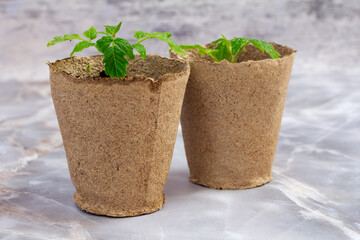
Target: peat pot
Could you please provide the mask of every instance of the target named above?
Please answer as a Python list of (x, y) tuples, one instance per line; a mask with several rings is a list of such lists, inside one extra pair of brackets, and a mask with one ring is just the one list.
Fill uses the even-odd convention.
[[(54, 63), (48, 63), (50, 67), (50, 80), (52, 96), (62, 136), (72, 182), (76, 189), (73, 199), (81, 209), (94, 214), (118, 217), (132, 216), (150, 213), (158, 210), (164, 205), (164, 198), (163, 189), (168, 173), (176, 138), (182, 104), (189, 73), (189, 65), (184, 61), (164, 58), (154, 55), (149, 55), (146, 60), (142, 60), (138, 55), (135, 60), (130, 62), (127, 76), (123, 79), (103, 77), (103, 71), (102, 56), (82, 57), (75, 57), (59, 60)], [(93, 64), (90, 71), (86, 72), (89, 63)]]
[(295, 53), (293, 49), (281, 45), (273, 44), (282, 57), (278, 59), (272, 59), (266, 54), (251, 45), (247, 46), (245, 51), (241, 52), (237, 63), (231, 63), (224, 61), (217, 63), (207, 56), (199, 56), (196, 50), (189, 50), (186, 57), (179, 56), (171, 52), (173, 58), (183, 58), (189, 61), (191, 70), (188, 84), (186, 89), (181, 116), (181, 123), (186, 155), (190, 171), (190, 181), (205, 186), (218, 189), (244, 189), (259, 186), (271, 181), (271, 168), (275, 155), (287, 89)]

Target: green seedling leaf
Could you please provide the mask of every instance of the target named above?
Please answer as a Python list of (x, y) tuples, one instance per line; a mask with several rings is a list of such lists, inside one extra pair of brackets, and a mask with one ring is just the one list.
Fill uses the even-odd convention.
[(134, 38), (138, 39), (142, 39), (142, 38), (151, 36), (151, 33), (149, 33), (141, 31), (135, 31), (134, 34)]
[(222, 38), (224, 38), (220, 41), (229, 48), (231, 48), (231, 44), (222, 33)]
[(210, 42), (210, 46), (214, 45), (223, 40), (223, 38), (220, 38), (216, 40), (211, 43)]
[(172, 50), (178, 54), (185, 56), (186, 54), (185, 50), (184, 52), (183, 50), (180, 46), (173, 41), (174, 40), (168, 39), (170, 40), (166, 41), (168, 44), (171, 50)]
[(177, 44), (171, 39), (169, 38), (173, 35), (170, 33), (166, 32), (162, 33), (154, 32), (151, 34), (151, 38), (156, 38), (162, 41), (164, 41), (168, 43), (170, 49), (179, 54), (185, 56), (186, 54), (186, 52)]
[(230, 41), (232, 48), (232, 53), (233, 55), (237, 53), (238, 51), (242, 51), (244, 49), (247, 44), (249, 44), (249, 39), (243, 38), (234, 38)]
[(199, 55), (209, 54), (212, 50), (211, 49), (207, 49), (204, 47), (200, 45), (179, 45), (181, 48), (186, 50), (187, 49), (198, 49), (199, 51)]
[(167, 41), (172, 35), (171, 33), (165, 32), (161, 33), (157, 32), (154, 32), (151, 34), (152, 38), (156, 38), (163, 41)]
[(264, 41), (253, 39), (248, 39), (250, 43), (259, 49), (264, 53), (264, 51), (269, 54), (272, 58), (276, 59), (280, 57), (281, 56), (270, 43)]
[(187, 49), (198, 49), (198, 52), (200, 56), (204, 55), (205, 54), (209, 55), (211, 57), (216, 61), (217, 61), (216, 55), (218, 51), (217, 49), (212, 49), (206, 48), (203, 46), (199, 45), (195, 44), (197, 45), (180, 45), (181, 48), (186, 50)]
[(125, 76), (126, 74), (126, 67), (129, 63), (125, 56), (124, 52), (121, 50), (119, 46), (115, 45), (111, 46), (105, 51), (104, 56), (103, 62), (105, 65), (105, 73), (111, 77), (113, 77), (120, 78)]
[[(205, 48), (207, 49), (201, 51), (202, 54), (207, 54), (211, 56), (216, 62), (219, 62), (223, 60), (226, 60), (231, 62), (233, 60), (232, 49), (231, 43), (222, 35), (222, 38), (216, 40), (209, 45), (212, 46), (216, 44), (218, 45), (214, 48), (216, 49)], [(200, 50), (199, 53), (200, 55)]]
[(121, 38), (117, 38), (113, 40), (115, 41), (114, 42), (130, 59), (134, 60), (135, 58), (135, 56), (133, 52), (133, 46), (126, 40)]
[(91, 28), (83, 32), (83, 35), (91, 40), (95, 39), (97, 36), (97, 32), (95, 28), (93, 27), (91, 27)]
[(233, 57), (231, 43), (226, 39), (224, 35), (221, 36), (223, 37), (218, 43), (218, 44), (215, 49), (218, 51), (213, 53), (217, 60), (219, 61), (226, 60), (230, 62), (234, 61), (233, 60)]
[(92, 46), (95, 46), (96, 44), (89, 41), (81, 41), (83, 42), (79, 42), (74, 48), (70, 55), (71, 58), (72, 56), (75, 52), (81, 52), (83, 49), (88, 48)]
[(96, 41), (96, 47), (98, 50), (100, 52), (104, 54), (105, 52), (113, 42), (113, 41), (112, 37), (107, 36), (103, 36), (103, 37)]
[(47, 45), (47, 47), (54, 45), (57, 43), (69, 40), (75, 40), (73, 39), (81, 40), (85, 40), (82, 38), (77, 34), (72, 34), (70, 35), (66, 34), (63, 36), (58, 36), (54, 37), (54, 39), (53, 40), (48, 42)]
[(229, 49), (226, 44), (221, 41), (216, 47), (215, 49), (218, 51), (214, 52), (213, 51), (213, 56), (214, 56), (217, 62), (219, 62), (223, 60), (232, 61), (231, 57), (232, 55)]
[[(171, 39), (169, 38), (173, 35), (171, 33), (165, 32), (160, 33), (158, 32), (149, 33), (141, 31), (135, 31), (134, 33), (134, 37), (140, 40), (136, 43), (140, 43), (148, 39), (156, 38), (159, 40), (164, 41), (168, 43), (170, 49), (177, 53), (182, 55), (186, 55), (186, 52), (177, 44)], [(137, 45), (133, 45), (135, 48), (135, 46), (139, 47), (139, 53), (141, 52), (143, 47)], [(143, 54), (142, 57), (144, 56)]]
[(111, 37), (115, 37), (116, 33), (120, 30), (122, 23), (121, 21), (119, 24), (115, 26), (105, 25), (106, 32), (107, 34), (113, 36)]
[(146, 50), (144, 46), (145, 45), (143, 45), (139, 43), (136, 43), (132, 45), (140, 55), (142, 58), (142, 59), (146, 59)]
[(185, 45), (180, 45), (181, 48), (186, 50), (191, 49), (198, 49), (200, 51), (205, 51), (206, 49), (206, 48), (200, 45), (197, 44), (193, 45), (187, 44)]

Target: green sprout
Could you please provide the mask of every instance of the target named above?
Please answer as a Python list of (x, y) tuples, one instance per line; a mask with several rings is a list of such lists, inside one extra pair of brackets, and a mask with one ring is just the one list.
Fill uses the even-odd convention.
[[(224, 35), (221, 36), (223, 37), (211, 42), (207, 48), (197, 44), (193, 45), (179, 45), (183, 49), (198, 49), (199, 54), (202, 55), (206, 54), (210, 56), (215, 62), (219, 62), (223, 60), (226, 60), (232, 63), (237, 62), (240, 52), (245, 49), (246, 45), (251, 44), (259, 49), (264, 53), (264, 51), (270, 55), (270, 57), (275, 59), (280, 57), (280, 55), (270, 43), (260, 40), (244, 38), (234, 38), (230, 40), (226, 39)], [(215, 44), (217, 46), (214, 48)]]
[[(186, 55), (185, 51), (170, 38), (173, 34), (166, 32), (161, 33), (157, 32), (149, 33), (141, 31), (134, 31), (134, 37), (139, 40), (135, 44), (130, 44), (128, 40), (121, 38), (117, 38), (116, 35), (121, 27), (122, 23), (121, 21), (118, 25), (114, 26), (105, 25), (105, 31), (98, 31), (93, 27), (83, 32), (84, 38), (78, 34), (74, 34), (54, 37), (53, 40), (47, 43), (48, 47), (67, 40), (81, 40), (76, 45), (70, 55), (71, 58), (75, 52), (80, 52), (85, 49), (93, 46), (97, 48), (98, 51), (104, 55), (103, 61), (105, 68), (105, 72), (108, 76), (118, 78), (124, 77), (127, 72), (127, 66), (129, 62), (127, 58), (134, 60), (135, 56), (132, 49), (135, 49), (143, 59), (146, 59), (146, 48), (140, 43), (146, 40), (155, 38), (168, 43), (170, 49), (179, 54)], [(106, 36), (103, 36), (95, 42), (93, 43), (100, 33)], [(91, 65), (89, 65), (86, 70), (87, 72), (91, 71)]]

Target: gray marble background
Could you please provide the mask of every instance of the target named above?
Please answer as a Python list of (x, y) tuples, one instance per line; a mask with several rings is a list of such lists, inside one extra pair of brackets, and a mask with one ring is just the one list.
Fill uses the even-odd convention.
[[(55, 1), (37, 0), (0, 0), (0, 239), (237, 239), (360, 239), (360, 56), (360, 0), (322, 0), (306, 1), (275, 0), (269, 1), (251, 0), (203, 0), (199, 1), (183, 0), (100, 1), (96, 0)], [(72, 199), (74, 189), (70, 180), (60, 134), (49, 91), (47, 60), (53, 61), (68, 56), (74, 44), (69, 42), (46, 48), (46, 42), (54, 36), (69, 33), (80, 33), (91, 25), (99, 28), (104, 24), (117, 23), (120, 19), (124, 21), (121, 33), (122, 37), (132, 39), (133, 30), (173, 32), (175, 41), (182, 43), (206, 43), (218, 37), (221, 32), (229, 37), (240, 36), (264, 39), (293, 47), (298, 51), (290, 83), (273, 172), (274, 180), (263, 187), (241, 191), (222, 191), (205, 188), (189, 183), (187, 179), (188, 174), (181, 133), (178, 134), (172, 165), (165, 189), (166, 203), (162, 211), (144, 216), (120, 219), (95, 216), (79, 211)], [(154, 41), (147, 48), (149, 53), (168, 56), (165, 44)], [(81, 55), (96, 54), (91, 49)]]

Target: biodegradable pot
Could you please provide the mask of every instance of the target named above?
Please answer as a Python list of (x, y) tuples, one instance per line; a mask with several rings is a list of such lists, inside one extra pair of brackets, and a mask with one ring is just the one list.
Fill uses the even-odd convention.
[[(151, 55), (144, 60), (137, 56), (135, 60), (130, 62), (127, 77), (121, 79), (115, 78), (99, 77), (103, 69), (102, 56), (82, 57), (75, 57), (59, 60), (54, 63), (48, 63), (50, 67), (50, 80), (52, 96), (62, 136), (72, 182), (76, 189), (74, 200), (81, 209), (94, 214), (118, 217), (132, 216), (150, 213), (158, 210), (163, 206), (165, 198), (162, 191), (167, 177), (177, 133), (183, 98), (189, 74), (189, 66), (187, 62)], [(88, 74), (85, 70), (90, 62), (93, 68)]]
[(250, 44), (240, 55), (237, 63), (232, 64), (226, 61), (216, 63), (208, 56), (199, 56), (196, 50), (189, 50), (186, 57), (179, 56), (172, 52), (171, 57), (184, 59), (190, 62), (190, 75), (185, 94), (181, 117), (181, 123), (186, 155), (190, 171), (190, 182), (217, 189), (242, 189), (256, 187), (271, 181), (271, 168), (275, 155), (285, 99), (295, 53), (293, 49), (281, 45), (273, 44), (282, 57), (278, 59), (272, 59)]

